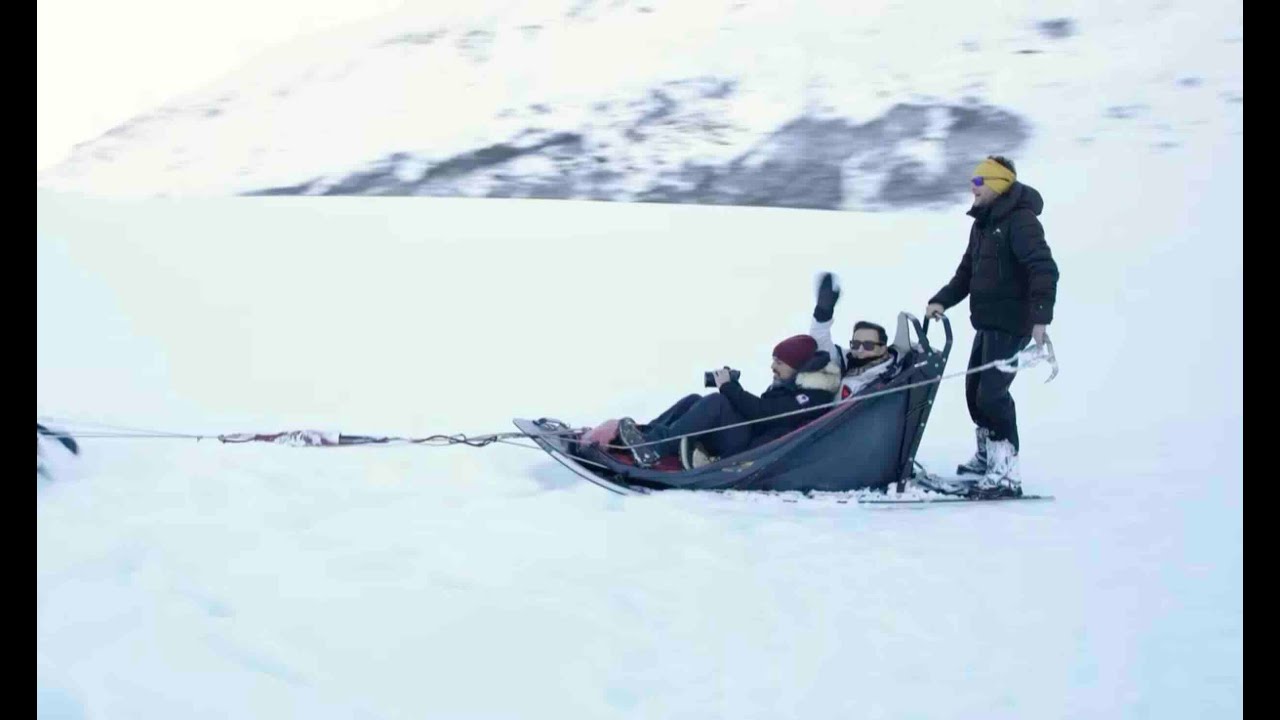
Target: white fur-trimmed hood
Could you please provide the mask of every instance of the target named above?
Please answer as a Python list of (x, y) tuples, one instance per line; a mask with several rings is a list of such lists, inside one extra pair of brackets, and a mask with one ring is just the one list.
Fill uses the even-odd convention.
[(796, 387), (804, 389), (826, 391), (834, 394), (840, 389), (842, 381), (840, 366), (835, 359), (831, 359), (825, 366), (818, 370), (799, 372), (795, 379)]

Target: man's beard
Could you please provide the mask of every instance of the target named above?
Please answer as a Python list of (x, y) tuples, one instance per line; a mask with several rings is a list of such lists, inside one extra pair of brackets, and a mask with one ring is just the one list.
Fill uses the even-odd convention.
[(985, 198), (975, 196), (972, 208), (982, 208), (990, 205), (1000, 196), (998, 195)]
[(884, 359), (886, 355), (872, 356), (863, 358), (859, 358), (848, 352), (846, 357), (848, 369), (854, 369), (873, 364)]

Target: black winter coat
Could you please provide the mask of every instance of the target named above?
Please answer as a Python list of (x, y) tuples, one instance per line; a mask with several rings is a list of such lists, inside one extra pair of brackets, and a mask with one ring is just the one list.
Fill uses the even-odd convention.
[(758, 397), (748, 392), (735, 380), (722, 385), (719, 391), (745, 420), (756, 420), (808, 408), (816, 409), (815, 413), (802, 412), (769, 420), (749, 426), (752, 430), (751, 447), (755, 447), (785, 434), (810, 422), (829, 409), (840, 386), (839, 364), (832, 362), (826, 351), (819, 351), (790, 381), (773, 384)]
[(950, 308), (969, 296), (972, 326), (978, 330), (997, 330), (1020, 336), (1029, 336), (1033, 325), (1052, 322), (1059, 271), (1045, 240), (1043, 228), (1037, 217), (1043, 210), (1043, 199), (1035, 188), (1015, 182), (1007, 191), (986, 207), (971, 209), (968, 214), (974, 218), (968, 245), (954, 276), (930, 301)]

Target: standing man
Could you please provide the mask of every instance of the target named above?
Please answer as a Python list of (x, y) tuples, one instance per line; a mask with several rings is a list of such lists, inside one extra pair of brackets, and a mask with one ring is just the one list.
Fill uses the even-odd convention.
[[(977, 332), (969, 363), (969, 368), (1010, 357), (1024, 349), (1032, 339), (1042, 345), (1046, 327), (1052, 320), (1059, 270), (1045, 241), (1043, 227), (1037, 218), (1043, 210), (1043, 198), (1034, 188), (1018, 182), (1013, 161), (994, 155), (977, 164), (972, 181), (973, 205), (967, 214), (974, 218), (966, 250), (952, 280), (930, 299), (925, 315), (937, 318), (946, 310), (970, 296), (971, 323)], [(1015, 404), (1008, 390), (1016, 375), (993, 369), (966, 376), (966, 397), (970, 414), (976, 426), (977, 453), (957, 471), (982, 476), (973, 491), (980, 497), (1021, 496)]]

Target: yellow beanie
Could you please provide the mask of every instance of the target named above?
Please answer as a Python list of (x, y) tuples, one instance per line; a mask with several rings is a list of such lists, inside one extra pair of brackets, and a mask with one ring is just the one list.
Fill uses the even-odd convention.
[(975, 169), (973, 175), (984, 179), (984, 185), (990, 187), (997, 193), (1004, 193), (1016, 180), (1016, 174), (990, 157), (980, 162)]

